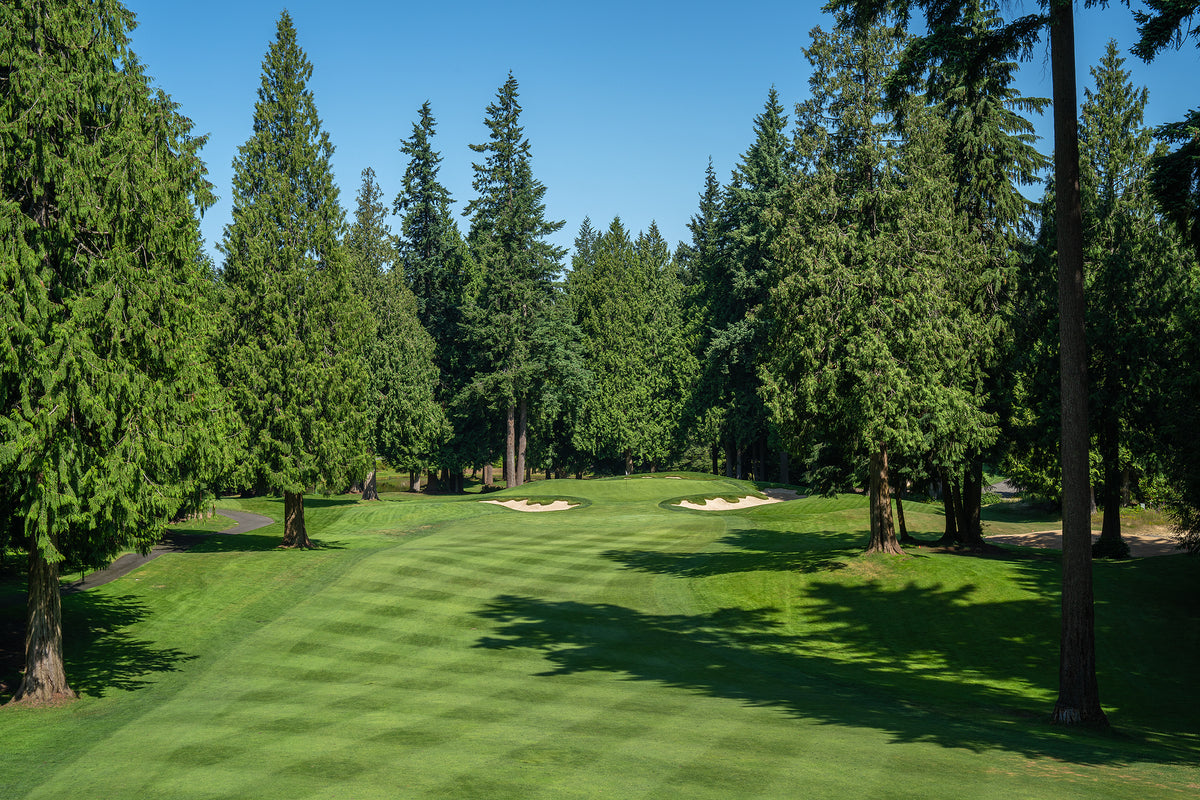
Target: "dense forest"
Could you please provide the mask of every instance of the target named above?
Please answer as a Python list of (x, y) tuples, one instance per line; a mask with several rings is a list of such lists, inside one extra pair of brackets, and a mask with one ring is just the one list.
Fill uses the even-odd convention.
[[(689, 469), (831, 492), (861, 490), (870, 495), (870, 551), (902, 552), (904, 493), (934, 494), (946, 505), (944, 544), (980, 545), (985, 467), (1053, 503), (1064, 502), (1068, 454), (1084, 453), (1086, 500), (1105, 509), (1099, 556), (1123, 556), (1118, 508), (1136, 502), (1171, 508), (1187, 546), (1200, 549), (1200, 433), (1196, 361), (1200, 345), (1200, 175), (1194, 117), (1153, 132), (1142, 122), (1148, 89), (1132, 85), (1115, 44), (1091, 71), (1077, 125), (1077, 172), (1039, 151), (1028, 117), (1051, 104), (1013, 89), (1017, 61), (1033, 39), (1063, 22), (1061, 9), (1006, 21), (988, 0), (951, 3), (835, 2), (835, 26), (813, 30), (803, 54), (812, 67), (808, 98), (788, 110), (770, 87), (732, 175), (699, 170), (690, 241), (670, 245), (655, 226), (633, 232), (619, 219), (583, 222), (570, 254), (548, 241), (565, 223), (548, 218), (513, 74), (497, 90), (471, 154), (475, 194), (458, 206), (440, 181), (435, 102), (421, 105), (396, 157), (407, 164), (401, 186), (383, 188), (367, 168), (348, 214), (330, 168), (332, 147), (308, 84), (314, 70), (285, 11), (265, 55), (250, 135), (234, 160), (233, 211), (214, 264), (205, 254), (197, 219), (213, 199), (196, 136), (170, 97), (152, 85), (127, 43), (132, 16), (117, 4), (7, 3), (1, 13), (0, 156), (4, 185), (0, 246), (6, 335), (0, 385), (0, 515), (5, 543), (30, 554), (31, 666), (23, 696), (59, 692), (57, 581), (62, 566), (99, 566), (127, 547), (148, 549), (171, 519), (199, 511), (218, 493), (276, 493), (287, 499), (285, 545), (306, 548), (303, 495), (357, 489), (372, 498), (378, 463), (410, 474), (413, 489), (462, 492), (465, 475), (513, 488), (539, 474), (558, 476)], [(1148, 4), (1138, 54), (1149, 59), (1191, 21), (1196, 4)], [(1078, 314), (1063, 299), (1064, 242), (1079, 241)], [(1082, 451), (1060, 438), (1083, 408)], [(914, 8), (930, 9), (920, 37), (901, 24)], [(1072, 323), (1087, 334), (1085, 352), (1067, 340)], [(1071, 386), (1083, 386), (1083, 405), (1070, 406)]]

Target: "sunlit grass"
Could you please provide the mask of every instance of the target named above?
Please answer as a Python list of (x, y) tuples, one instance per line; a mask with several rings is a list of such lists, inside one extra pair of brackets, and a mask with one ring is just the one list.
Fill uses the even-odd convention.
[[(83, 699), (67, 708), (0, 710), (0, 797), (103, 796), (110, 797), (436, 797), (525, 798), (602, 797), (946, 797), (1193, 797), (1198, 775), (1200, 708), (1187, 668), (1197, 660), (1197, 561), (1180, 555), (1095, 566), (1101, 693), (1119, 736), (1070, 731), (1045, 724), (1056, 691), (1058, 557), (1051, 553), (987, 559), (910, 549), (910, 557), (864, 557), (866, 501), (860, 496), (819, 497), (716, 514), (661, 506), (678, 496), (749, 493), (751, 483), (687, 476), (538, 482), (488, 497), (577, 497), (588, 503), (570, 511), (530, 514), (452, 496), (366, 503), (345, 498), (310, 498), (305, 518), (317, 551), (280, 551), (282, 524), (234, 537), (214, 536), (184, 555), (166, 555), (109, 586), (66, 598), (68, 669)], [(911, 502), (905, 506), (913, 533), (930, 540), (941, 532), (940, 507)], [(1038, 530), (1046, 520), (1010, 507), (991, 521), (1012, 530)], [(257, 497), (227, 505), (281, 519), (281, 501)]]

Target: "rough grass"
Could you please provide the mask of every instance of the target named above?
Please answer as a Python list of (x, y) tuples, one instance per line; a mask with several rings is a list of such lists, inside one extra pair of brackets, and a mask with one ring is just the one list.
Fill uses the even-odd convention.
[[(1116, 734), (1070, 731), (1045, 724), (1056, 688), (1058, 558), (1055, 554), (984, 559), (911, 550), (911, 557), (860, 557), (867, 511), (862, 496), (811, 498), (714, 516), (659, 507), (670, 496), (744, 491), (749, 485), (688, 476), (684, 478), (539, 482), (490, 496), (584, 496), (592, 505), (565, 514), (514, 514), (471, 497), (369, 503), (317, 497), (308, 504), (307, 525), (322, 547), (310, 552), (277, 550), (281, 524), (238, 537), (214, 537), (189, 553), (164, 556), (111, 585), (66, 599), (69, 673), (84, 699), (64, 709), (0, 709), (0, 797), (510, 798), (1011, 797), (1029, 798), (1194, 797), (1200, 780), (1200, 704), (1189, 674), (1200, 653), (1194, 611), (1200, 598), (1199, 562), (1182, 555), (1095, 565), (1101, 691)], [(910, 527), (928, 539), (941, 532), (940, 509), (906, 502)], [(280, 502), (248, 499), (235, 506), (280, 518)], [(1021, 522), (1012, 510), (1001, 525), (1037, 529), (1043, 519)]]

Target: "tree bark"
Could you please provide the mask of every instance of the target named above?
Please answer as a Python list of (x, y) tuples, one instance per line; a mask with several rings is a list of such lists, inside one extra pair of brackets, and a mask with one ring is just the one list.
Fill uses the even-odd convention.
[(886, 448), (882, 445), (870, 456), (870, 487), (869, 491), (870, 515), (870, 540), (865, 553), (876, 553), (880, 552), (903, 555), (903, 551), (896, 539), (891, 511)]
[(286, 548), (294, 548), (309, 549), (314, 546), (307, 535), (304, 518), (303, 494), (298, 492), (292, 492), (284, 491), (285, 511), (285, 525), (284, 538), (282, 546)]
[(421, 492), (421, 470), (410, 471), (409, 478), (409, 488), (410, 492)]
[(735, 459), (736, 461), (735, 448), (732, 439), (728, 439), (725, 445), (725, 478), (733, 478), (735, 475)]
[(942, 536), (935, 544), (941, 547), (948, 547), (954, 545), (958, 540), (958, 529), (957, 522), (958, 512), (954, 502), (954, 493), (949, 476), (949, 471), (943, 468), (939, 471), (942, 487), (941, 492), (943, 503), (945, 522), (944, 532)]
[(493, 470), (494, 470), (492, 463), (486, 463), (483, 468), (483, 483), (485, 487), (492, 487), (494, 480)]
[(1129, 558), (1129, 545), (1122, 539), (1120, 515), (1125, 477), (1120, 460), (1119, 442), (1120, 434), (1120, 424), (1115, 414), (1107, 414), (1099, 434), (1099, 441), (1104, 479), (1102, 486), (1103, 519), (1100, 538), (1092, 546), (1092, 558)]
[(49, 563), (35, 544), (29, 554), (28, 579), (28, 609), (25, 651), (25, 672), (21, 683), (13, 699), (14, 703), (41, 705), (73, 699), (77, 696), (67, 683), (63, 661), (61, 596), (59, 585), (59, 563)]
[(507, 488), (514, 488), (517, 484), (515, 475), (516, 465), (516, 407), (509, 405), (506, 411), (506, 441), (504, 465), (504, 480)]
[(980, 549), (984, 546), (981, 525), (982, 460), (975, 458), (968, 462), (964, 471), (962, 497), (963, 507), (961, 517), (963, 524), (959, 534), (961, 540), (965, 545), (974, 549)]
[(373, 467), (367, 476), (363, 483), (362, 500), (380, 500), (377, 488), (376, 475), (377, 470)]
[(719, 460), (718, 456), (719, 448), (714, 444), (710, 449), (712, 464), (712, 475), (719, 475)]
[(518, 480), (517, 485), (521, 485), (529, 480), (526, 463), (527, 447), (527, 400), (523, 397), (519, 402), (519, 412), (517, 420), (517, 448), (516, 452), (517, 464), (515, 472)]
[(779, 482), (785, 484), (790, 484), (789, 461), (789, 456), (786, 450), (781, 450), (779, 454), (779, 469), (780, 473)]
[(1083, 261), (1082, 211), (1080, 194), (1073, 5), (1072, 0), (1051, 0), (1050, 33), (1055, 153), (1054, 157), (1059, 291), (1062, 491), (1063, 505), (1061, 621), (1059, 693), (1051, 718), (1054, 723), (1108, 726), (1100, 703), (1096, 675), (1088, 472), (1087, 387)]
[(624, 472), (625, 476), (631, 475), (632, 471), (632, 451), (628, 449), (625, 452), (625, 468)]
[(897, 523), (899, 528), (899, 540), (900, 544), (916, 544), (917, 540), (910, 535), (907, 528), (903, 507), (902, 496), (906, 488), (906, 481), (902, 475), (898, 475), (897, 486), (895, 493)]

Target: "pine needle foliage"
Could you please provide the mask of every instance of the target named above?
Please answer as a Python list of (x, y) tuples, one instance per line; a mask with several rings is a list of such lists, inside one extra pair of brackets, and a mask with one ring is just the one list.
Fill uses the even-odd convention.
[(222, 368), (224, 381), (240, 417), (239, 445), (244, 453), (235, 480), (242, 485), (262, 484), (290, 500), (284, 540), (287, 546), (310, 546), (303, 524), (302, 494), (314, 489), (341, 490), (365, 473), (369, 418), (364, 403), (368, 376), (361, 359), (363, 339), (371, 334), (371, 315), (352, 289), (351, 266), (340, 241), (346, 226), (330, 162), (334, 147), (322, 129), (312, 93), (307, 87), (313, 68), (297, 41), (291, 17), (284, 11), (266, 56), (253, 119), (253, 132), (234, 160), (232, 223), (226, 227), (222, 244), (226, 306)]
[(147, 552), (174, 514), (195, 509), (221, 466), (220, 394), (204, 352), (212, 336), (212, 281), (203, 259), (197, 214), (214, 201), (190, 122), (164, 92), (154, 89), (128, 42), (134, 16), (118, 2), (52, 3), (17, 1), (0, 5), (0, 151), (0, 309), (5, 327), (0, 363), (0, 546), (16, 546), (30, 555), (26, 675), (16, 698), (38, 703), (72, 695), (63, 669), (58, 577), (60, 566), (97, 567), (129, 547)]

